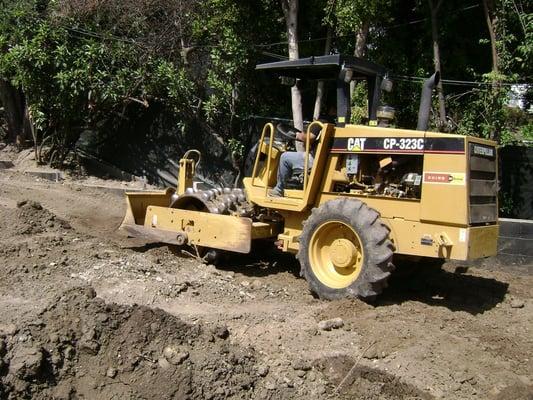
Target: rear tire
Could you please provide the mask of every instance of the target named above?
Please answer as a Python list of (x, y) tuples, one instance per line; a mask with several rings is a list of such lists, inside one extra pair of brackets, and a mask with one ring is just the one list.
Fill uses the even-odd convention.
[(300, 248), (298, 256), (301, 266), (301, 275), (307, 280), (310, 290), (321, 298), (330, 300), (348, 297), (357, 297), (367, 300), (373, 300), (387, 285), (387, 280), (394, 267), (392, 260), (394, 247), (389, 237), (390, 229), (379, 219), (379, 213), (362, 202), (355, 199), (342, 198), (329, 201), (312, 210), (310, 217), (305, 221), (300, 241)]

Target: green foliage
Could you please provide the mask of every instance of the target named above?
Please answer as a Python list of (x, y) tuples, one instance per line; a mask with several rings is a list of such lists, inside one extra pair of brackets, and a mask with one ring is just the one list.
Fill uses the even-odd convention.
[(513, 200), (513, 197), (508, 193), (504, 192), (500, 194), (499, 199), (499, 211), (500, 215), (504, 217), (511, 216), (515, 215), (515, 209), (516, 207)]
[(498, 86), (487, 86), (485, 87), (473, 89), (466, 97), (462, 97), (458, 105), (462, 110), (459, 123), (457, 129), (457, 133), (466, 135), (470, 135), (490, 139), (500, 139), (503, 145), (504, 144), (512, 141), (512, 133), (509, 126), (506, 124), (508, 111), (506, 104), (508, 100), (508, 91), (506, 87)]
[(239, 140), (238, 139), (230, 138), (228, 141), (228, 148), (230, 152), (235, 158), (240, 159), (244, 156), (245, 148), (244, 144)]
[(352, 97), (351, 122), (353, 124), (363, 124), (368, 118), (368, 104), (367, 87), (366, 82), (361, 82), (356, 85), (355, 86)]
[(524, 140), (529, 142), (532, 143), (533, 141), (533, 122), (529, 121), (525, 126), (520, 127), (520, 134), (523, 138)]
[(326, 14), (325, 21), (335, 27), (338, 35), (354, 35), (365, 24), (370, 24), (378, 22), (384, 22), (387, 18), (389, 8), (390, 10), (391, 0), (386, 0), (368, 1), (362, 0), (331, 0), (326, 3), (325, 14)]
[[(91, 130), (103, 141), (112, 142), (114, 132), (134, 130), (145, 123), (157, 137), (167, 130), (182, 136), (193, 135), (201, 141), (215, 137), (229, 155), (241, 157), (248, 142), (249, 115), (290, 116), (289, 91), (265, 75), (253, 71), (257, 62), (272, 61), (271, 53), (287, 54), (285, 23), (279, 2), (264, 0), (153, 0), (141, 3), (136, 0), (87, 2), (83, 0), (0, 0), (0, 76), (22, 90), (40, 143), (45, 137), (62, 158), (72, 148), (83, 131)], [(508, 108), (509, 87), (497, 83), (530, 80), (533, 73), (533, 15), (527, 2), (519, 0), (497, 0), (499, 75), (487, 74), (491, 69), (490, 45), (481, 7), (466, 7), (461, 0), (443, 1), (439, 19), (444, 79), (485, 80), (486, 86), (445, 86), (448, 111), (456, 133), (498, 138), (502, 144), (531, 139), (531, 116)], [(302, 57), (322, 54), (324, 41), (315, 39), (325, 36), (327, 25), (334, 28), (332, 51), (353, 55), (356, 33), (368, 24), (367, 57), (386, 66), (396, 75), (429, 76), (432, 71), (431, 35), (426, 1), (416, 0), (383, 0), (368, 2), (360, 0), (310, 0), (300, 3), (299, 29)], [(420, 86), (419, 82), (398, 79), (392, 93), (386, 94), (383, 101), (397, 109), (397, 126), (412, 128), (416, 123)], [(353, 98), (352, 122), (361, 123), (366, 119), (366, 93), (363, 85), (358, 85)], [(304, 112), (313, 108), (315, 89), (304, 92)]]
[[(198, 43), (210, 43), (204, 50), (209, 62), (208, 67), (204, 72), (205, 84), (203, 88), (205, 96), (202, 107), (206, 120), (224, 141), (229, 154), (235, 157), (243, 156), (243, 141), (248, 133), (246, 124), (248, 115), (255, 114), (264, 106), (264, 100), (260, 94), (263, 90), (254, 69), (261, 58), (253, 44), (272, 41), (275, 36), (277, 41), (282, 30), (280, 11), (277, 5), (265, 0), (255, 0), (244, 2), (233, 0), (207, 0), (203, 2), (201, 12), (197, 15), (193, 24), (193, 35)], [(281, 23), (272, 23), (277, 20)]]
[(68, 28), (77, 22), (67, 18), (51, 18), (53, 2), (46, 10), (48, 14), (39, 13), (32, 1), (22, 2), (10, 2), (0, 22), (0, 47), (5, 49), (0, 55), (0, 75), (17, 87), (21, 87), (28, 103), (35, 126), (42, 136), (53, 135), (53, 144), (65, 154), (74, 145), (80, 133), (85, 129), (98, 130), (102, 123), (124, 118), (128, 108), (137, 108), (141, 114), (152, 102), (162, 102), (168, 109), (177, 111), (187, 107), (193, 99), (194, 85), (187, 77), (184, 69), (178, 64), (160, 57), (145, 57), (145, 49), (129, 41), (108, 39), (105, 35), (86, 34)]

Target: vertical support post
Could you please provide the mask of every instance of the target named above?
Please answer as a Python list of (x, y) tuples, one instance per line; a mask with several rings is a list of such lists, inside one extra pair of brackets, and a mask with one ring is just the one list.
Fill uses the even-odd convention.
[(310, 135), (311, 133), (310, 128), (311, 124), (310, 124), (307, 129), (306, 138), (305, 150), (304, 169), (304, 179), (303, 188), (304, 194), (307, 189), (308, 177), (308, 166), (309, 162), (310, 144)]
[(349, 84), (339, 77), (337, 80), (337, 127), (344, 127), (346, 123), (350, 123), (351, 115), (351, 109), (350, 88)]
[(273, 133), (274, 127), (272, 123), (267, 123), (263, 128), (259, 143), (258, 145), (256, 157), (252, 174), (252, 185), (254, 185), (257, 172), (260, 155), (261, 150), (263, 146), (265, 134), (266, 134), (267, 129), (271, 129)]
[(176, 194), (181, 195), (185, 193), (186, 189), (193, 186), (193, 179), (195, 172), (195, 160), (191, 159), (183, 158), (179, 160), (179, 171), (178, 184)]
[(307, 127), (306, 140), (304, 166), (304, 179), (303, 190), (306, 194), (308, 185), (309, 175), (309, 163), (310, 147), (310, 143), (311, 127), (314, 125), (318, 125), (321, 131), (320, 136), (323, 137), (325, 126), (322, 122), (318, 121), (314, 121)]
[(270, 130), (270, 134), (269, 145), (267, 163), (266, 173), (267, 177), (265, 184), (265, 197), (269, 196), (268, 195), (268, 191), (269, 187), (268, 183), (270, 171), (272, 150), (274, 138), (274, 128), (273, 124), (269, 123), (265, 128), (268, 127)]
[(382, 78), (378, 76), (367, 79), (368, 91), (368, 103), (369, 111), (368, 109), (369, 121), (369, 126), (377, 126), (377, 109), (379, 106), (381, 85), (382, 81)]

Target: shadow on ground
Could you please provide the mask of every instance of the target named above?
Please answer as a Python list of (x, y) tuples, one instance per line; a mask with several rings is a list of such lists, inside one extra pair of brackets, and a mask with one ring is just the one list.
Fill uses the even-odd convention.
[(278, 251), (275, 247), (273, 243), (267, 241), (261, 242), (257, 241), (252, 244), (252, 251), (248, 254), (227, 253), (225, 257), (217, 264), (218, 268), (223, 270), (237, 272), (250, 277), (262, 277), (287, 272), (298, 278), (300, 277), (300, 264), (294, 255)]
[[(389, 280), (389, 286), (383, 292), (372, 304), (376, 306), (387, 306), (393, 304), (399, 304), (409, 301), (418, 301), (429, 305), (445, 307), (453, 311), (464, 311), (474, 315), (490, 310), (503, 301), (508, 289), (508, 283), (493, 279), (469, 275), (467, 266), (450, 266), (444, 269), (439, 262), (431, 261), (406, 264), (400, 264)], [(296, 278), (300, 278), (300, 266), (298, 261), (293, 255), (277, 251), (272, 243), (255, 243), (250, 254), (243, 254), (223, 252), (216, 262), (217, 268), (224, 271), (232, 271), (249, 277), (258, 278), (275, 275), (282, 273), (290, 273)], [(156, 248), (166, 247), (177, 256), (188, 257), (195, 251), (189, 248), (186, 252), (176, 246), (155, 243), (127, 249), (143, 253)]]
[[(243, 254), (221, 251), (218, 255), (214, 263), (218, 269), (225, 271), (231, 271), (242, 274), (249, 277), (262, 277), (287, 272), (297, 277), (300, 277), (300, 265), (294, 255), (278, 251), (272, 243), (267, 241), (254, 241), (252, 245), (252, 251), (248, 254)], [(150, 243), (137, 246), (127, 246), (123, 248), (141, 253), (145, 253), (158, 248), (166, 248), (178, 257), (190, 258), (195, 256), (196, 252), (194, 248), (187, 247), (183, 248), (162, 243)]]
[(358, 361), (346, 355), (327, 357), (317, 360), (315, 367), (324, 372), (330, 382), (335, 389), (330, 394), (332, 398), (341, 399), (378, 400), (398, 400), (402, 399), (421, 400), (429, 400), (434, 398), (428, 393), (424, 392), (405, 382), (396, 376), (388, 372), (370, 367), (358, 365)]
[(395, 304), (400, 304), (407, 301), (419, 301), (429, 305), (446, 307), (452, 311), (464, 311), (474, 315), (490, 310), (503, 301), (508, 289), (508, 283), (489, 278), (467, 275), (468, 267), (459, 266), (451, 272), (437, 265), (421, 263), (405, 273), (400, 266), (392, 275), (389, 281), (389, 286), (377, 300), (375, 306), (381, 306)]

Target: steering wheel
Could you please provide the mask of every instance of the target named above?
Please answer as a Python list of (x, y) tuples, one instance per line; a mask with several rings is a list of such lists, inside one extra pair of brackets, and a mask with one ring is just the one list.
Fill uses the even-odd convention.
[(280, 136), (286, 141), (292, 141), (296, 140), (296, 135), (301, 132), (300, 130), (294, 127), (287, 124), (282, 123), (278, 123), (276, 127), (276, 133)]

